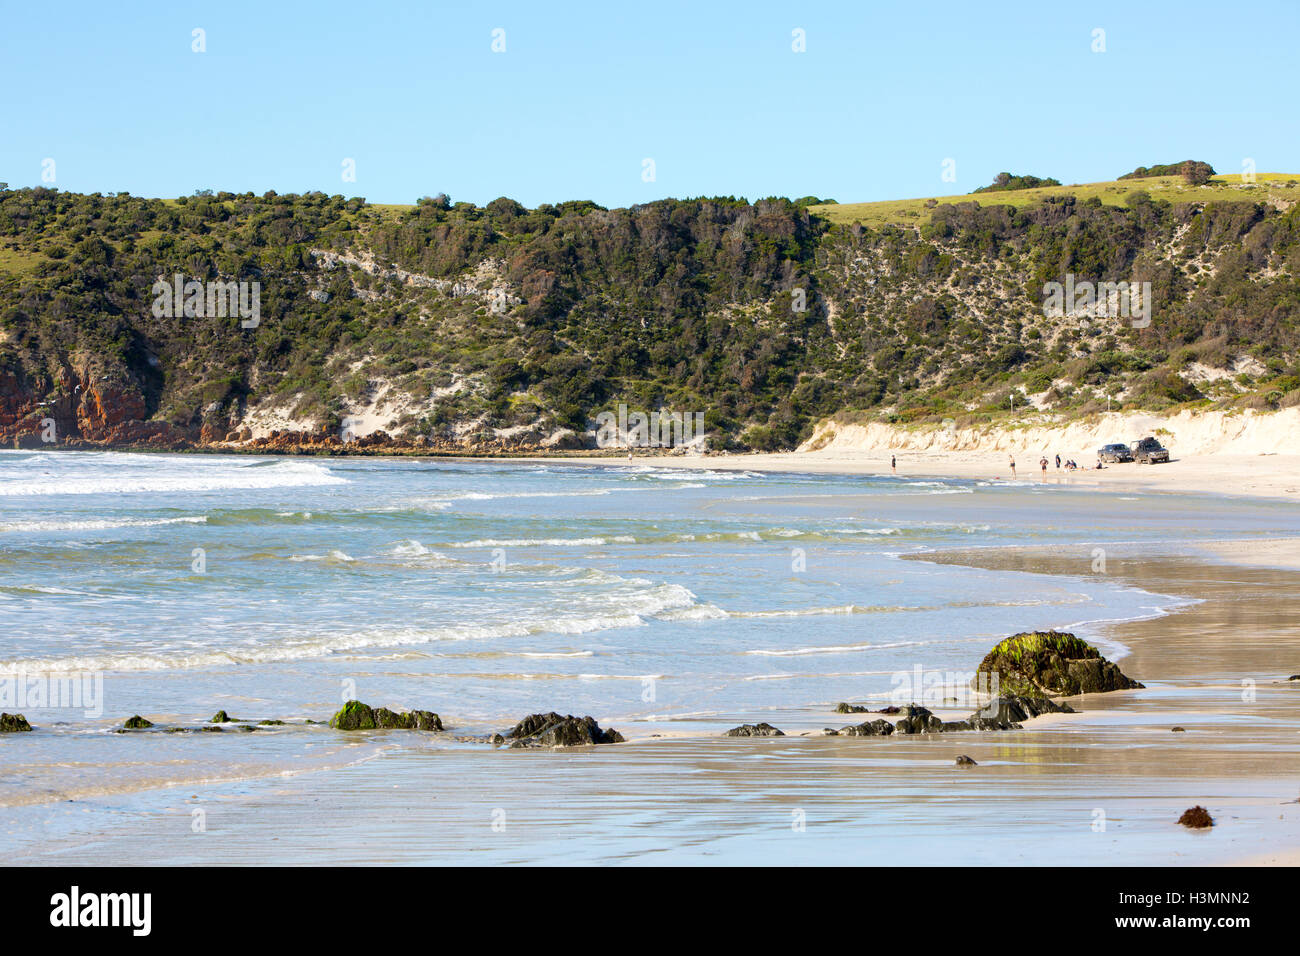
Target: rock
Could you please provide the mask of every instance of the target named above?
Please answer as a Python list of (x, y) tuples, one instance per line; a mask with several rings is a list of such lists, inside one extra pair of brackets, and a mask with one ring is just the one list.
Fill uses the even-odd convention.
[(822, 732), (824, 736), (839, 736), (839, 731), (829, 728), (823, 728)]
[(944, 722), (926, 708), (913, 704), (901, 709), (904, 718), (896, 723), (895, 728), (898, 733), (903, 734), (934, 733), (944, 732)]
[(1176, 726), (1171, 729), (1171, 732), (1185, 732), (1185, 728), (1180, 726)]
[(1290, 681), (1300, 681), (1300, 674), (1290, 676), (1287, 680)]
[(728, 730), (724, 735), (730, 737), (769, 737), (784, 736), (783, 732), (767, 723), (747, 724)]
[(499, 733), (497, 734), (493, 734), (490, 739), (490, 743), (496, 748), (505, 744), (505, 738)]
[(848, 736), (888, 736), (895, 732), (894, 725), (883, 719), (879, 719), (863, 723), (858, 725), (841, 728), (840, 734)]
[(959, 755), (956, 759), (955, 763), (959, 766), (978, 766), (977, 762), (967, 755)]
[(597, 722), (590, 716), (578, 717), (550, 712), (546, 714), (531, 714), (520, 721), (505, 737), (511, 740), (511, 748), (540, 747), (560, 747), (583, 746), (624, 742), (624, 738), (616, 730), (600, 728)]
[(154, 726), (152, 722), (139, 715), (134, 715), (126, 720), (123, 725), (123, 729), (142, 729)]
[(215, 724), (232, 722), (232, 720), (224, 710), (219, 710), (210, 720), (209, 722)]
[(265, 719), (258, 722), (258, 726), (277, 726), (284, 725), (285, 721), (277, 719)]
[(1029, 697), (1007, 696), (991, 700), (968, 718), (972, 726), (980, 730), (995, 729), (999, 730), (1012, 729), (1019, 729), (1021, 722), (1046, 713), (1074, 713), (1075, 711), (1067, 705), (1058, 704), (1046, 697)]
[(1204, 807), (1197, 805), (1185, 811), (1179, 819), (1178, 823), (1190, 828), (1208, 828), (1214, 825), (1213, 819)]
[(396, 713), (386, 708), (372, 708), (358, 701), (348, 701), (329, 721), (329, 727), (341, 730), (403, 729), (409, 730), (442, 731), (443, 726), (438, 715), (428, 711), (417, 710), (403, 713)]
[(833, 712), (842, 714), (863, 713), (871, 712), (868, 707), (861, 705), (854, 705), (844, 702), (840, 702)]
[(972, 682), (973, 687), (987, 686), (996, 677), (999, 692), (1022, 697), (1065, 696), (1140, 688), (1144, 686), (1125, 676), (1116, 665), (1103, 658), (1097, 650), (1073, 634), (1048, 631), (1021, 633), (1003, 640), (982, 661)]
[(18, 714), (0, 713), (0, 733), (25, 732), (30, 732), (32, 728), (26, 719), (22, 714)]

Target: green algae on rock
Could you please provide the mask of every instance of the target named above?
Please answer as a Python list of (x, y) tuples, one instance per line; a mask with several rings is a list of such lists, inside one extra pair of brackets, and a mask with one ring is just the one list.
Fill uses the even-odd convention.
[(0, 713), (0, 733), (23, 732), (29, 732), (33, 729), (26, 719), (22, 714), (11, 714), (7, 713)]
[(133, 715), (124, 722), (123, 729), (143, 729), (155, 726), (152, 722), (139, 715)]
[(396, 713), (386, 708), (372, 708), (359, 701), (350, 700), (330, 719), (329, 726), (341, 730), (403, 729), (412, 730), (443, 731), (443, 726), (437, 713), (419, 710), (401, 713)]
[(1022, 697), (1067, 696), (1140, 688), (1144, 686), (1123, 674), (1115, 664), (1103, 658), (1096, 648), (1070, 633), (1051, 631), (1019, 633), (1000, 642), (979, 665), (972, 686), (987, 686), (995, 679), (1000, 693)]

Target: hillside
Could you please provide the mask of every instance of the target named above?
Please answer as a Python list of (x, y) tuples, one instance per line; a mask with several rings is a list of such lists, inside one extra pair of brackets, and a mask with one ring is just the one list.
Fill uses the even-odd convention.
[[(405, 208), (334, 196), (219, 193), (165, 200), (0, 189), (0, 443), (35, 445), (52, 418), (59, 441), (167, 446), (232, 442), (331, 449), (343, 438), (371, 435), (375, 446), (491, 451), (592, 445), (596, 416), (617, 406), (703, 413), (713, 447), (794, 448), (831, 415), (845, 423), (958, 422), (962, 428), (1029, 413), (1070, 420), (1102, 410), (1265, 409), (1300, 405), (1300, 212), (1300, 176), (1261, 176), (1253, 186), (1224, 175), (1198, 187), (1171, 176), (885, 203), (801, 205), (782, 199), (664, 200), (622, 210), (573, 201), (530, 210), (504, 197), (481, 207), (437, 197)], [(1066, 278), (1151, 282), (1152, 322), (1142, 329), (1123, 319), (1044, 316), (1044, 285)], [(235, 317), (155, 315), (156, 280), (178, 274), (189, 280), (260, 283), (260, 314), (252, 328)]]

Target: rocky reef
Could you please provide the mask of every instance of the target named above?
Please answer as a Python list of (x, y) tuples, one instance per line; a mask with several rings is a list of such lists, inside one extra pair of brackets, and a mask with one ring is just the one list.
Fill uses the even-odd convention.
[(510, 748), (539, 748), (583, 746), (624, 742), (622, 735), (612, 728), (602, 729), (591, 716), (578, 717), (551, 712), (544, 714), (532, 714), (522, 719), (504, 736), (511, 741)]
[(1142, 684), (1125, 676), (1115, 664), (1107, 660), (1093, 647), (1073, 634), (1053, 631), (1037, 631), (1018, 634), (1003, 640), (982, 660), (972, 684), (976, 687), (990, 686), (995, 679), (998, 691), (1017, 697), (1067, 696), (1142, 688)]
[(892, 709), (902, 714), (902, 718), (892, 725), (888, 720), (879, 719), (837, 729), (826, 728), (822, 733), (832, 736), (875, 736), (929, 734), (968, 731), (995, 731), (1020, 729), (1023, 721), (1047, 713), (1074, 713), (1074, 709), (1044, 697), (999, 697), (989, 702), (967, 718), (957, 721), (944, 721), (927, 708), (915, 704)]
[(349, 731), (360, 730), (393, 729), (435, 731), (443, 731), (442, 722), (436, 713), (420, 710), (398, 713), (385, 708), (372, 708), (360, 701), (350, 700), (329, 720), (329, 726), (334, 729)]

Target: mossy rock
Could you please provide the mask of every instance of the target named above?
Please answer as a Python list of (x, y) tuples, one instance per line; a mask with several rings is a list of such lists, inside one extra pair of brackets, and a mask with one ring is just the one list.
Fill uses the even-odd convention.
[(220, 710), (208, 721), (213, 724), (230, 723), (243, 723), (243, 721), (229, 716), (225, 710)]
[(413, 730), (442, 731), (443, 727), (438, 714), (427, 711), (417, 710), (398, 714), (386, 708), (372, 708), (359, 701), (351, 700), (330, 719), (329, 726), (335, 729), (344, 730), (403, 729)]
[(126, 729), (143, 729), (155, 726), (152, 722), (139, 715), (134, 715), (126, 720), (122, 726)]
[(1115, 664), (1105, 659), (1094, 647), (1073, 634), (1053, 631), (1019, 633), (1000, 642), (981, 662), (971, 686), (986, 688), (994, 674), (998, 680), (997, 692), (1002, 695), (1025, 697), (1064, 696), (1143, 688), (1142, 684), (1125, 676)]
[(18, 714), (0, 713), (0, 733), (24, 732), (28, 732), (32, 731), (32, 727), (22, 714)]
[(279, 726), (284, 725), (285, 721), (277, 719), (265, 719), (258, 722), (258, 726)]

